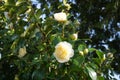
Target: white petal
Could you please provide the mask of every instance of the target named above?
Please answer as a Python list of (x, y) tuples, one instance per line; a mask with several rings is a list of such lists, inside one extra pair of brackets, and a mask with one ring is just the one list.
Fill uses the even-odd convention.
[(69, 43), (65, 41), (58, 43), (55, 47), (55, 52), (53, 54), (57, 60), (57, 61), (61, 63), (68, 62), (71, 57), (73, 57), (74, 53), (74, 50), (72, 49), (72, 45)]
[(67, 17), (65, 13), (61, 12), (59, 13), (55, 13), (54, 16), (55, 20), (62, 22), (60, 21), (66, 21), (67, 19)]

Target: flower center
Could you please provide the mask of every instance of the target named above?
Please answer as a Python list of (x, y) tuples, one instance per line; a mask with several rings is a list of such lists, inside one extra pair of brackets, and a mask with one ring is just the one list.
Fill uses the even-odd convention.
[(55, 51), (56, 55), (59, 59), (65, 59), (67, 54), (67, 50), (63, 47), (62, 46), (58, 46)]

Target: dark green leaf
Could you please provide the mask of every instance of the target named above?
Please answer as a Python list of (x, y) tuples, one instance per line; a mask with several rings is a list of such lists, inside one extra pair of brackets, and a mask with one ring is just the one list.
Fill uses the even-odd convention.
[(80, 44), (78, 47), (79, 52), (80, 51), (83, 51), (86, 47), (84, 44)]
[(84, 61), (85, 60), (84, 56), (80, 56), (76, 58), (73, 60), (73, 62), (74, 64), (79, 67)]
[(35, 70), (32, 75), (32, 79), (35, 80), (42, 80), (44, 76), (45, 72), (44, 74), (43, 72), (39, 70)]

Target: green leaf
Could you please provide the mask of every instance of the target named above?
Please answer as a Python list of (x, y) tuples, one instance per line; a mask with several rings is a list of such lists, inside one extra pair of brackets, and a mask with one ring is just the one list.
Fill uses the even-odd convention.
[(55, 45), (61, 41), (61, 37), (56, 35), (51, 38), (53, 38), (52, 42), (54, 46)]
[(104, 80), (104, 77), (100, 76), (98, 76), (98, 80)]
[(42, 13), (43, 12), (39, 9), (38, 9), (35, 16), (38, 21), (40, 17)]
[(84, 61), (85, 60), (84, 56), (80, 56), (76, 58), (73, 60), (73, 62), (74, 64), (79, 67)]
[(97, 64), (91, 62), (90, 64), (89, 62), (89, 66), (95, 69), (98, 69), (99, 68)]
[(15, 5), (15, 0), (7, 0), (7, 4), (11, 5)]
[(44, 76), (44, 75), (43, 71), (37, 70), (35, 70), (32, 74), (32, 79), (35, 80), (42, 80)]
[(102, 59), (104, 55), (104, 53), (102, 51), (96, 50), (97, 56), (98, 54), (99, 59)]
[(98, 58), (93, 58), (93, 63), (94, 61), (97, 65), (101, 64), (101, 60)]
[(78, 47), (79, 52), (80, 51), (83, 51), (86, 47), (84, 44), (80, 44)]
[(86, 67), (90, 77), (91, 77), (92, 80), (97, 80), (97, 75), (95, 71), (91, 68), (90, 67)]
[(96, 50), (95, 48), (88, 48), (89, 52), (92, 52)]

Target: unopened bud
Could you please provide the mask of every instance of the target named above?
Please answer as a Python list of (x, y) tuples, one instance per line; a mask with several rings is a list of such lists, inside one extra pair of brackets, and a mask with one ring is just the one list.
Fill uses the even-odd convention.
[(84, 54), (88, 54), (88, 49), (86, 49), (88, 48), (84, 49)]
[(113, 54), (109, 52), (107, 55), (108, 58), (113, 58)]
[(31, 8), (30, 8), (24, 13), (29, 14), (31, 12)]
[(106, 58), (105, 53), (103, 56), (103, 62)]
[(18, 57), (20, 58), (25, 56), (27, 52), (26, 51), (26, 47), (24, 45), (24, 47), (19, 49), (19, 53)]
[(71, 35), (71, 39), (73, 40), (77, 40), (78, 38), (78, 33), (75, 33)]
[(19, 1), (17, 1), (16, 4), (16, 6), (19, 6), (21, 2)]
[(83, 56), (84, 55), (83, 51), (79, 51), (79, 54)]

